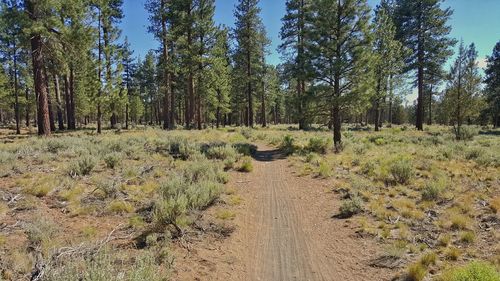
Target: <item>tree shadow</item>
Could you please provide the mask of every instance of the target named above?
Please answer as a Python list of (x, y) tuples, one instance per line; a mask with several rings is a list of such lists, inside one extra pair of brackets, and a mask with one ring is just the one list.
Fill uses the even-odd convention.
[(252, 156), (256, 161), (263, 162), (270, 162), (287, 158), (286, 154), (281, 151), (282, 150), (276, 149), (274, 150), (268, 150), (256, 151), (256, 152), (252, 154)]

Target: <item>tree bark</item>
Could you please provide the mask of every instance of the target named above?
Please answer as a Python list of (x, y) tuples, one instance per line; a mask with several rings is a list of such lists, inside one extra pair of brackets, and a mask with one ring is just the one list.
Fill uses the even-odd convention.
[(54, 132), (56, 131), (55, 123), (55, 119), (54, 108), (52, 102), (52, 98), (50, 92), (50, 85), (49, 76), (46, 69), (44, 69), (44, 73), (46, 78), (47, 98), (49, 109), (49, 119), (51, 131)]
[(172, 117), (170, 111), (172, 110), (171, 105), (171, 100), (170, 102), (171, 94), (170, 95), (171, 87), (171, 78), (169, 68), (169, 49), (167, 35), (167, 20), (165, 14), (166, 0), (161, 0), (162, 25), (162, 31), (163, 57), (165, 82), (164, 102), (163, 106), (164, 120), (163, 129), (172, 129), (171, 118)]
[[(46, 78), (44, 71), (45, 67), (43, 49), (43, 40), (41, 34), (37, 33), (32, 33), (31, 37), (32, 65), (33, 69), (34, 85), (36, 96), (38, 97), (37, 102), (38, 115), (37, 119), (38, 127), (38, 134), (47, 136), (51, 135), (48, 99)], [(25, 0), (28, 16), (34, 22), (38, 21), (39, 12), (37, 9), (37, 2), (33, 0)]]
[(59, 76), (56, 74), (53, 75), (54, 83), (54, 88), (56, 99), (56, 108), (58, 124), (58, 129), (60, 130), (64, 130), (64, 122), (62, 106), (60, 90)]
[(99, 8), (98, 25), (98, 76), (99, 86), (97, 100), (97, 133), (100, 134), (102, 133), (102, 114), (101, 108), (102, 86), (102, 48), (101, 33), (102, 19), (102, 14), (100, 9)]
[(428, 120), (427, 125), (431, 126), (432, 124), (432, 106), (433, 92), (433, 88), (431, 84), (429, 94), (428, 115)]
[(29, 128), (30, 126), (30, 113), (29, 96), (29, 89), (30, 88), (26, 87), (25, 94), (26, 105), (25, 112), (25, 117), (26, 127)]
[(74, 70), (72, 66), (70, 67), (69, 82), (69, 94), (70, 118), (70, 122), (67, 127), (71, 130), (76, 130), (76, 118), (75, 97), (75, 83)]
[(422, 18), (423, 16), (422, 5), (420, 2), (420, 13), (418, 25), (419, 25), (418, 44), (417, 57), (418, 71), (417, 69), (418, 97), (417, 101), (416, 122), (416, 128), (421, 131), (423, 130), (424, 108), (424, 54), (424, 35)]
[(16, 44), (14, 39), (13, 51), (14, 73), (14, 87), (15, 103), (14, 107), (15, 111), (16, 131), (16, 134), (20, 135), (20, 113), (19, 102), (18, 81), (17, 58), (17, 49)]

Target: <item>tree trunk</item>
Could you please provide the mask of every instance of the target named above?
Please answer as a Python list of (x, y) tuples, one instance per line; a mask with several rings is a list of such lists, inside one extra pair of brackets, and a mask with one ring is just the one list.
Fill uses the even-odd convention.
[(14, 39), (14, 47), (13, 45), (14, 51), (13, 57), (14, 65), (14, 87), (15, 103), (14, 107), (15, 111), (16, 131), (16, 135), (21, 133), (20, 128), (20, 113), (19, 102), (18, 81), (17, 58), (17, 49), (16, 44)]
[(51, 131), (54, 132), (56, 131), (55, 122), (55, 117), (54, 110), (52, 102), (52, 98), (50, 92), (50, 86), (49, 77), (46, 70), (44, 70), (46, 79), (47, 86), (46, 84), (47, 92), (47, 98), (49, 109), (49, 118)]
[(53, 75), (54, 83), (54, 88), (56, 99), (57, 118), (58, 122), (58, 129), (60, 130), (64, 130), (64, 122), (62, 106), (60, 90), (59, 78), (60, 77), (56, 74)]
[(428, 120), (427, 125), (431, 126), (432, 124), (432, 107), (433, 91), (432, 84), (430, 87), (429, 96), (428, 113)]
[(68, 129), (72, 130), (76, 130), (76, 118), (75, 97), (75, 86), (74, 88), (75, 80), (73, 67), (70, 67), (69, 84), (69, 94), (70, 118), (70, 123), (68, 123)]
[(421, 131), (423, 130), (424, 108), (424, 65), (423, 67), (424, 61), (424, 43), (423, 24), (422, 20), (423, 14), (422, 8), (420, 4), (419, 28), (418, 41), (417, 60), (418, 68), (417, 72), (418, 94), (417, 104), (416, 119), (416, 128)]
[(171, 118), (172, 117), (170, 111), (172, 111), (170, 97), (171, 99), (170, 89), (171, 91), (171, 78), (169, 68), (169, 49), (167, 37), (167, 21), (165, 13), (166, 0), (161, 0), (162, 24), (162, 38), (163, 50), (162, 48), (163, 53), (164, 73), (165, 83), (164, 88), (165, 86), (163, 110), (164, 114), (164, 120), (163, 129), (172, 129)]
[(461, 139), (461, 127), (462, 123), (461, 104), (461, 94), (462, 80), (462, 76), (461, 65), (459, 65), (458, 68), (458, 78), (457, 97), (457, 101), (456, 116), (457, 122), (456, 135), (456, 139), (459, 140)]
[(99, 86), (97, 100), (97, 133), (100, 134), (102, 133), (102, 114), (101, 107), (102, 87), (102, 83), (101, 79), (102, 77), (102, 45), (101, 36), (102, 16), (101, 11), (99, 8), (98, 25), (98, 76)]
[[(48, 100), (46, 78), (44, 72), (45, 67), (43, 49), (43, 40), (41, 34), (35, 33), (31, 35), (31, 48), (34, 86), (36, 95), (38, 97), (37, 102), (38, 115), (37, 119), (38, 127), (38, 134), (48, 136), (51, 134)], [(25, 2), (29, 18), (34, 22), (37, 22), (39, 14), (37, 7), (38, 2), (31, 0), (26, 0)]]
[(249, 50), (247, 53), (247, 80), (248, 78), (247, 87), (247, 98), (248, 102), (247, 109), (247, 118), (246, 125), (249, 127), (253, 127), (254, 123), (253, 104), (253, 100), (251, 80), (251, 74), (252, 76), (251, 69), (251, 55)]
[(378, 99), (375, 102), (375, 118), (374, 122), (375, 126), (375, 131), (380, 131), (380, 125), (379, 127), (380, 121), (380, 103)]
[(26, 105), (25, 112), (25, 117), (26, 127), (29, 128), (30, 126), (30, 113), (29, 96), (29, 89), (30, 88), (26, 87), (25, 94)]

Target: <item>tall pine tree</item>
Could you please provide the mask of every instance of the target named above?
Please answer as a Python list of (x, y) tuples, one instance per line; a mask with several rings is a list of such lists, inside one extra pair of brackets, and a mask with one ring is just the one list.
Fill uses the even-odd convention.
[(449, 8), (444, 9), (440, 6), (443, 0), (396, 0), (396, 24), (398, 32), (398, 38), (413, 53), (406, 60), (406, 70), (416, 72), (416, 83), (418, 90), (418, 94), (416, 116), (416, 129), (423, 130), (424, 117), (425, 89), (426, 77), (429, 71), (441, 67), (453, 53), (451, 48), (457, 41), (448, 37), (451, 28), (447, 23), (452, 14), (452, 10)]

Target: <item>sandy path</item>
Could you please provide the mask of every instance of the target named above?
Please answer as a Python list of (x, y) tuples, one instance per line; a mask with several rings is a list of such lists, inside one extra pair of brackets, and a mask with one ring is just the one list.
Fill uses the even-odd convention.
[(294, 281), (321, 281), (390, 280), (392, 275), (391, 271), (369, 267), (370, 260), (380, 255), (380, 250), (372, 239), (361, 239), (355, 236), (355, 227), (351, 221), (334, 219), (331, 217), (338, 208), (339, 201), (331, 191), (330, 182), (307, 177), (301, 178), (294, 175), (294, 168), (289, 167), (290, 162), (277, 151), (262, 146), (254, 158), (254, 172), (246, 174), (236, 174), (230, 184), (235, 186), (245, 202), (235, 210), (237, 215), (235, 220), (236, 230), (229, 238), (218, 243), (211, 243), (204, 248), (196, 251), (196, 260), (211, 264), (206, 270), (200, 271), (190, 257), (190, 275), (179, 276), (179, 280)]

